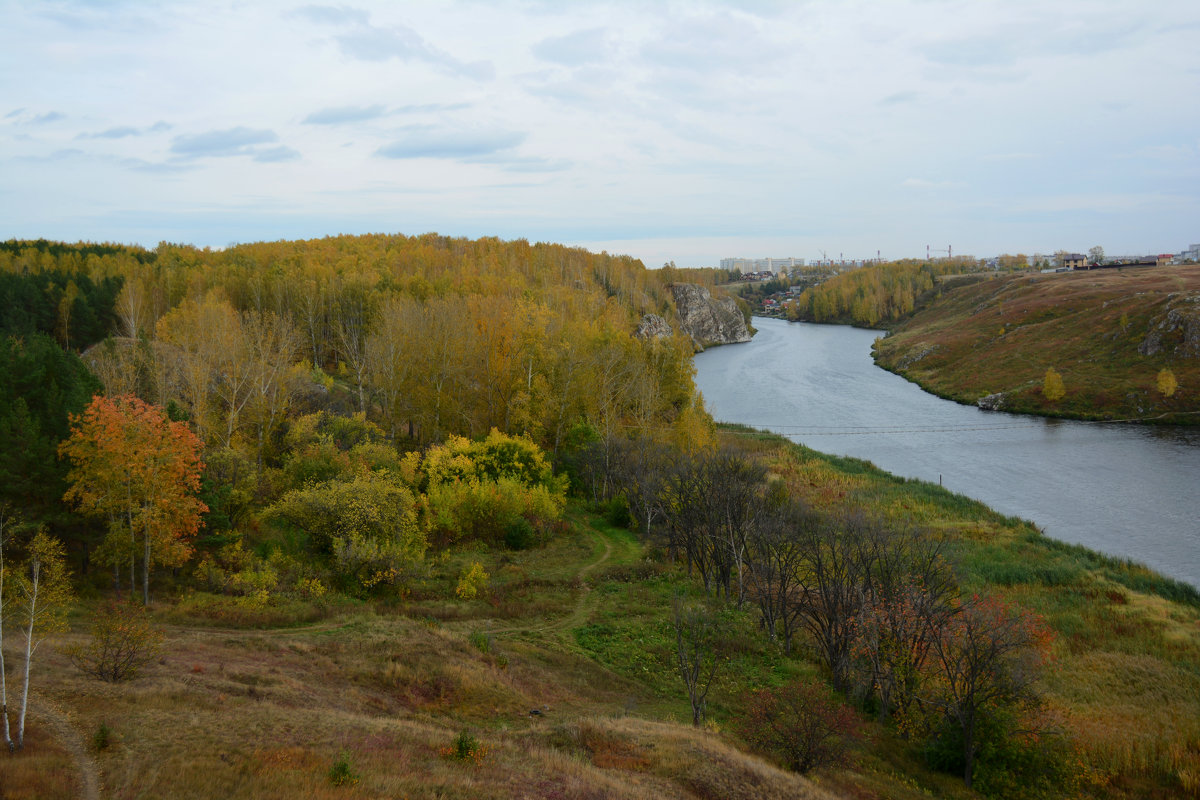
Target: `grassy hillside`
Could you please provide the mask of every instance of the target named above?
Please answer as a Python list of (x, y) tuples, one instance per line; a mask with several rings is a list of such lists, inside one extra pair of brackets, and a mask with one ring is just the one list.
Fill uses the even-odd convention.
[[(946, 280), (941, 293), (876, 344), (876, 362), (939, 395), (968, 403), (996, 393), (1003, 410), (1084, 418), (1127, 419), (1196, 423), (1200, 396), (1200, 266), (1187, 266)], [(1066, 395), (1059, 400), (1047, 399), (1042, 392), (1045, 374), (1051, 368), (1061, 375)], [(1157, 377), (1164, 368), (1174, 375), (1178, 388), (1169, 397), (1159, 390)]]
[[(514, 552), (465, 544), (439, 555), (403, 597), (262, 605), (192, 591), (159, 604), (154, 615), (168, 632), (161, 657), (131, 683), (104, 684), (73, 669), (65, 652), (87, 638), (84, 610), (39, 662), (27, 750), (0, 762), (0, 793), (7, 798), (125, 797), (488, 798), (971, 798), (958, 777), (929, 770), (919, 744), (864, 716), (866, 736), (854, 749), (852, 767), (817, 772), (815, 784), (746, 754), (735, 730), (746, 690), (821, 673), (807, 648), (788, 658), (757, 629), (754, 613), (730, 614), (725, 632), (726, 659), (713, 691), (707, 728), (691, 728), (686, 693), (674, 671), (670, 597), (687, 580), (654, 549), (575, 506), (562, 533), (539, 549)], [(859, 508), (942, 532), (967, 590), (994, 592), (1041, 614), (1056, 634), (1053, 662), (1043, 685), (1066, 741), (1080, 753), (1067, 794), (1125, 798), (1175, 797), (1200, 787), (1200, 606), (1194, 591), (1131, 565), (1047, 540), (1028, 525), (930, 484), (894, 478), (859, 461), (829, 457), (766, 435), (727, 433), (817, 509)], [(455, 598), (455, 580), (475, 560), (491, 575), (486, 592), (470, 600)], [(358, 782), (334, 787), (329, 776), (339, 759)], [(464, 733), (482, 746), (465, 759), (454, 755)], [(1042, 786), (1034, 796), (1061, 796)]]

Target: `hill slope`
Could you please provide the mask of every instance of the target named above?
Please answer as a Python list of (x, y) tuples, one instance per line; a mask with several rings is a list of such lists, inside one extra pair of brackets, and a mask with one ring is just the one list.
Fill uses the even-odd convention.
[[(1196, 422), (1200, 384), (1200, 266), (1113, 270), (1047, 275), (1019, 275), (945, 282), (941, 294), (876, 344), (876, 362), (939, 395), (969, 404), (993, 394), (995, 407), (1009, 411), (1097, 419), (1135, 419), (1187, 423)], [(1042, 391), (1044, 376), (1050, 367), (1061, 374), (1067, 392), (1060, 401), (1047, 400)], [(1164, 368), (1173, 372), (1179, 388), (1169, 397), (1159, 391), (1157, 377)]]

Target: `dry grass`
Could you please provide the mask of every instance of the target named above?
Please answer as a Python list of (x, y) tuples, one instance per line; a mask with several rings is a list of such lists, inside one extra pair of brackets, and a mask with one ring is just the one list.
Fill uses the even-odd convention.
[[(503, 669), (457, 634), (400, 618), (363, 618), (302, 632), (174, 632), (166, 645), (167, 656), (137, 681), (116, 685), (99, 683), (69, 668), (61, 654), (48, 653), (41, 688), (60, 705), (70, 707), (79, 730), (92, 731), (103, 721), (112, 731), (112, 744), (97, 756), (109, 794), (116, 797), (228, 798), (487, 797), (629, 798), (639, 800), (668, 797), (822, 798), (807, 782), (743, 754), (713, 735), (666, 723), (577, 716), (604, 707), (536, 663), (515, 655)], [(1, 761), (4, 797), (74, 797), (71, 757), (35, 732), (25, 755)], [(450, 760), (440, 753), (463, 727), (472, 730), (488, 750), (482, 764)], [(354, 786), (334, 787), (328, 780), (329, 767), (344, 749), (360, 779)], [(562, 748), (562, 730), (573, 730), (568, 748)], [(531, 717), (528, 709), (548, 707), (541, 716)]]
[[(558, 591), (547, 603), (530, 605), (523, 625), (513, 626), (508, 614), (485, 601), (456, 611), (444, 625), (427, 616), (437, 586), (409, 606), (420, 618), (360, 609), (306, 626), (257, 630), (171, 625), (161, 659), (135, 681), (114, 685), (93, 680), (72, 667), (62, 652), (84, 638), (83, 625), (43, 651), (36, 690), (66, 713), (84, 741), (103, 723), (111, 730), (109, 746), (95, 755), (106, 797), (135, 798), (499, 798), (825, 798), (809, 782), (741, 753), (719, 736), (664, 722), (609, 718), (627, 707), (652, 704), (646, 688), (616, 675), (567, 646), (571, 632), (547, 621), (549, 606), (567, 608), (566, 620), (584, 619), (596, 600), (557, 562), (548, 565), (555, 579), (529, 578), (536, 570), (536, 554), (522, 554), (510, 585)], [(1, 797), (65, 798), (79, 795), (72, 755), (54, 743), (34, 719), (30, 748), (16, 759), (0, 759)], [(626, 560), (639, 554), (626, 540), (585, 537), (560, 550), (561, 560), (574, 559), (575, 574), (614, 552)], [(446, 757), (445, 752), (464, 729), (476, 737), (487, 751), (478, 763)], [(328, 772), (343, 751), (358, 781), (334, 787)], [(186, 620), (186, 610), (160, 609), (161, 619)], [(480, 648), (480, 632), (505, 629), (490, 636), (488, 648)]]
[(637, 784), (646, 794), (631, 795), (661, 798), (745, 798), (819, 800), (836, 797), (803, 778), (784, 772), (759, 759), (736, 750), (718, 735), (702, 729), (629, 717), (621, 718), (588, 717), (555, 726), (533, 738), (539, 745), (570, 756), (590, 775), (592, 766), (608, 773), (634, 772), (639, 779)]
[(0, 798), (7, 800), (68, 800), (81, 796), (80, 780), (71, 753), (55, 740), (37, 716), (31, 716), (27, 721), (25, 748), (11, 756), (0, 753)]
[[(1005, 392), (1007, 410), (1085, 417), (1138, 418), (1197, 412), (1200, 386), (1200, 360), (1173, 354), (1176, 339), (1168, 335), (1164, 351), (1150, 358), (1137, 353), (1149, 330), (1161, 322), (1169, 306), (1183, 295), (1200, 296), (1200, 266), (1093, 271), (1055, 275), (1006, 276), (958, 287), (908, 320), (878, 344), (878, 364), (901, 373), (937, 394), (968, 403), (991, 393)], [(1061, 373), (1068, 393), (1061, 402), (1049, 402), (1041, 394), (1043, 377), (1049, 366)], [(1155, 377), (1162, 367), (1170, 367), (1178, 378), (1179, 390), (1168, 399), (1156, 391)]]

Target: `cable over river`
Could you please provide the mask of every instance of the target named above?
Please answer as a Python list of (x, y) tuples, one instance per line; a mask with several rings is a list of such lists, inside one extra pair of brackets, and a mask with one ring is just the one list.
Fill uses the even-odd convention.
[(873, 364), (869, 348), (880, 333), (843, 326), (803, 324), (756, 317), (757, 335), (748, 343), (715, 348), (695, 356), (696, 383), (715, 419), (772, 431), (820, 451), (865, 459), (896, 475), (943, 483), (948, 489), (978, 499), (1002, 513), (1030, 520), (1050, 536), (1144, 564), (1200, 588), (1200, 430), (1058, 420), (983, 411), (939, 398)]

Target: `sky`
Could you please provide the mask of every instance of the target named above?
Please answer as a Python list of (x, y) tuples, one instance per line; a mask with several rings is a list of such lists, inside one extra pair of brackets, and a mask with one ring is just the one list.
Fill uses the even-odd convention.
[(1200, 3), (1195, 0), (731, 0), (724, 2), (497, 0), (354, 2), (336, 5), (251, 1), (0, 0), (0, 238), (135, 243), (181, 242), (202, 246), (376, 232), (550, 241), (635, 256), (647, 265), (714, 266), (725, 257), (904, 258), (939, 250), (982, 256), (1103, 247), (1109, 255), (1178, 252), (1200, 240)]

